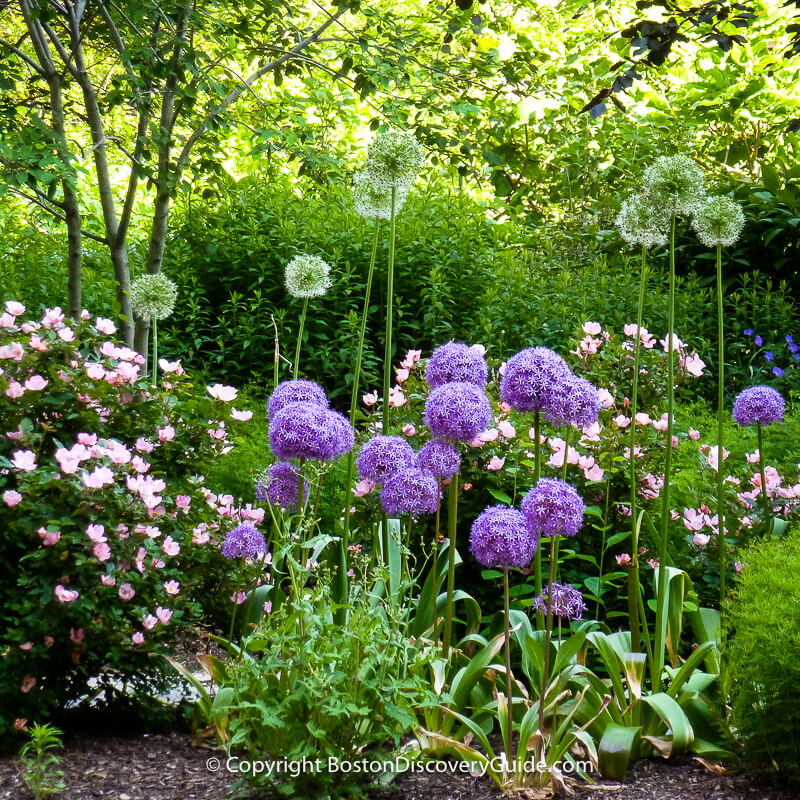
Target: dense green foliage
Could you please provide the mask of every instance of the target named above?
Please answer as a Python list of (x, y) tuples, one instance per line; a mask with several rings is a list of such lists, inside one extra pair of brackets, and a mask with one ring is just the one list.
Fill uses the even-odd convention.
[(796, 635), (800, 624), (800, 605), (798, 601), (797, 576), (800, 569), (800, 532), (796, 531), (782, 540), (769, 540), (749, 550), (733, 606), (730, 610), (729, 668), (734, 679), (733, 687), (735, 731), (742, 743), (746, 760), (751, 767), (778, 771), (783, 781), (800, 784), (800, 716), (796, 702), (797, 685), (800, 678), (800, 641)]

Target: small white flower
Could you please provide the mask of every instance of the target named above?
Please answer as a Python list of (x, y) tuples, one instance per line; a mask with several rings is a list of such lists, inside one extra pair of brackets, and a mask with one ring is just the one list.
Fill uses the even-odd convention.
[(324, 296), (331, 284), (329, 275), (331, 267), (321, 258), (309, 255), (300, 255), (295, 257), (287, 264), (285, 272), (285, 284), (288, 292), (295, 298), (308, 298)]

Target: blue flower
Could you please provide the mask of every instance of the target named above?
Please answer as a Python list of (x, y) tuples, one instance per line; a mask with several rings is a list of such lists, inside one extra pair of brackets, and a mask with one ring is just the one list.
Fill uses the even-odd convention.
[(791, 353), (796, 354), (800, 348), (797, 344), (793, 343), (791, 343), (787, 345), (788, 349)]
[(750, 336), (754, 333), (753, 329), (748, 328), (749, 329), (745, 329), (743, 332), (745, 336)]
[(775, 366), (772, 370), (772, 374), (776, 377), (782, 377), (784, 374), (784, 370), (779, 367)]
[(791, 334), (786, 334), (785, 339), (786, 342), (790, 344), (792, 344), (794, 342), (793, 337)]
[(774, 360), (774, 355), (772, 352), (768, 351), (764, 353), (764, 357), (767, 361), (771, 361), (770, 362)]
[(760, 347), (763, 343), (763, 339), (760, 335), (756, 335), (754, 341), (756, 345), (756, 346)]

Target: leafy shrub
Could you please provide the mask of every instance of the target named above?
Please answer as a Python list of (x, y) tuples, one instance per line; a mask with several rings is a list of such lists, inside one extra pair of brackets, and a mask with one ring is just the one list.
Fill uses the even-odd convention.
[[(344, 787), (369, 783), (371, 772), (329, 770), (329, 758), (338, 761), (382, 760), (387, 745), (395, 745), (416, 725), (415, 710), (428, 701), (427, 654), (403, 635), (400, 621), (391, 618), (392, 608), (376, 608), (367, 596), (354, 597), (345, 626), (334, 624), (327, 590), (321, 586), (306, 596), (298, 608), (287, 602), (269, 616), (246, 641), (246, 658), (229, 661), (214, 705), (221, 709), (220, 697), (227, 699), (229, 749), (239, 760), (235, 762), (246, 781), (262, 789), (270, 786), (285, 796), (311, 798), (333, 796)], [(243, 764), (268, 758), (298, 762), (306, 758), (309, 765), (297, 775), (286, 770), (265, 774)]]
[(0, 545), (0, 589), (2, 593), (0, 659), (0, 736), (17, 717), (30, 719), (84, 695), (88, 679), (99, 675), (108, 701), (125, 680), (144, 687), (155, 671), (149, 655), (182, 628), (193, 626), (207, 610), (222, 602), (220, 592), (228, 568), (216, 545), (219, 535), (239, 518), (261, 519), (264, 510), (233, 508), (232, 499), (211, 494), (197, 470), (198, 461), (218, 458), (228, 449), (226, 425), (238, 425), (230, 405), (199, 392), (177, 363), (165, 365), (170, 371), (157, 389), (139, 375), (141, 356), (112, 342), (113, 325), (107, 320), (67, 322), (58, 308), (47, 312), (41, 320), (22, 322), (23, 306), (10, 303), (0, 319), (0, 500), (3, 535)]
[(769, 540), (749, 550), (729, 618), (733, 633), (728, 646), (729, 669), (733, 679), (733, 708), (736, 733), (743, 746), (745, 759), (751, 767), (778, 770), (782, 781), (800, 784), (800, 715), (796, 703), (797, 687), (800, 680), (800, 640), (797, 635), (800, 624), (800, 605), (797, 601), (800, 569), (800, 530), (796, 530), (783, 540)]

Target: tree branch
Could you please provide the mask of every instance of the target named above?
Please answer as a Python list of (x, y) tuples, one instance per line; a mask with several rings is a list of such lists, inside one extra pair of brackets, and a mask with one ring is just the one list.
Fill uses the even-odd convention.
[(176, 172), (180, 172), (188, 160), (191, 150), (196, 142), (205, 132), (210, 121), (232, 104), (259, 79), (269, 72), (274, 70), (300, 53), (310, 45), (317, 41), (324, 32), (342, 16), (348, 11), (344, 7), (331, 16), (311, 34), (291, 49), (278, 58), (256, 70), (241, 84), (235, 89), (211, 112), (204, 119), (192, 133), (184, 145), (176, 164)]
[(20, 49), (16, 46), (4, 39), (0, 39), (0, 46), (7, 48), (21, 59), (41, 77), (45, 77), (46, 74), (44, 69)]
[[(36, 204), (53, 217), (63, 222), (67, 221), (66, 216), (57, 211), (49, 205), (44, 202), (37, 196), (28, 194), (17, 188), (10, 187), (9, 191), (31, 203)], [(107, 239), (91, 232), (81, 229), (81, 235), (105, 245), (109, 245)]]

